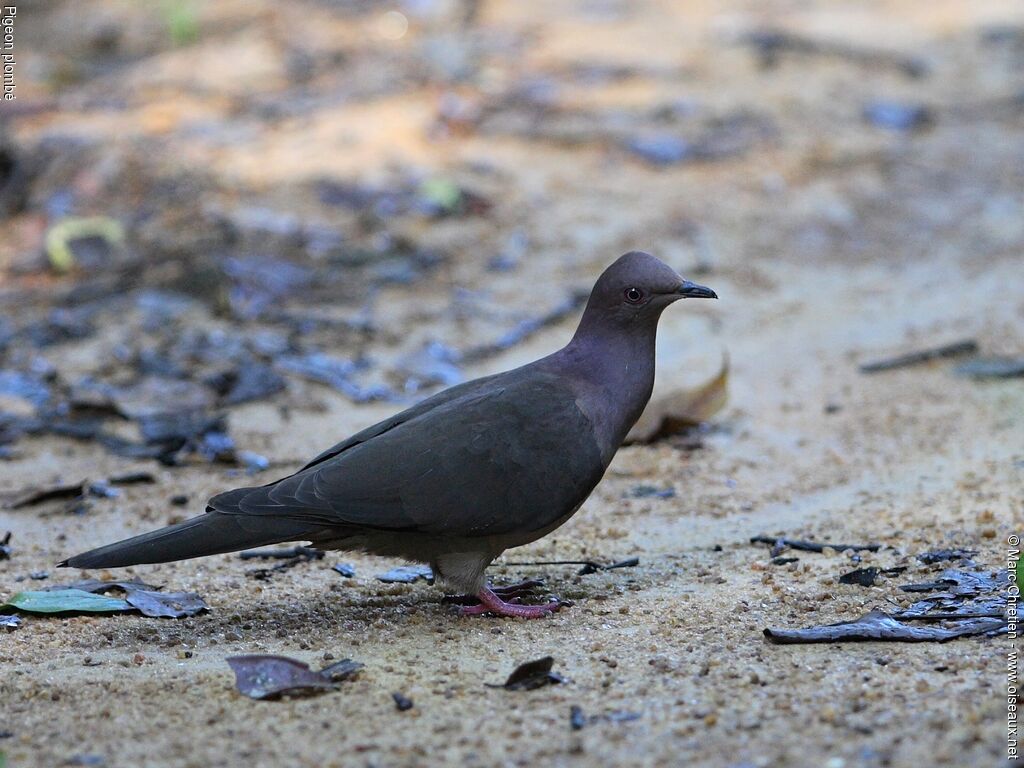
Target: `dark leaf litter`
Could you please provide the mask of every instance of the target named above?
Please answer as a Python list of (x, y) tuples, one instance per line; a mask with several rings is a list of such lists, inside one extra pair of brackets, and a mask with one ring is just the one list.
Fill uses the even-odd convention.
[(1006, 626), (1005, 621), (999, 618), (966, 619), (954, 622), (948, 627), (926, 626), (920, 627), (909, 624), (899, 618), (879, 610), (873, 610), (856, 620), (803, 629), (764, 629), (764, 635), (774, 643), (789, 644), (859, 641), (943, 642), (961, 637), (994, 633)]
[(547, 656), (538, 659), (520, 664), (509, 676), (503, 684), (486, 683), (487, 687), (502, 688), (512, 691), (527, 690), (533, 690), (551, 684), (558, 684), (565, 683), (566, 679), (559, 674), (552, 671), (554, 661), (552, 656)]
[(880, 575), (891, 576), (901, 573), (906, 570), (906, 567), (896, 567), (887, 569), (883, 569), (876, 567), (868, 567), (866, 568), (859, 568), (839, 576), (838, 582), (842, 584), (865, 586), (874, 586), (877, 580)]
[(876, 69), (892, 70), (915, 80), (929, 73), (930, 68), (927, 62), (919, 57), (909, 56), (883, 48), (864, 47), (830, 39), (807, 36), (792, 31), (768, 27), (754, 30), (743, 37), (740, 42), (754, 48), (761, 67), (768, 69), (778, 66), (783, 56), (831, 59), (840, 60)]
[(238, 691), (249, 698), (260, 700), (270, 700), (288, 696), (310, 695), (338, 689), (341, 682), (354, 676), (364, 665), (349, 659), (345, 659), (314, 672), (306, 663), (283, 656), (271, 655), (240, 655), (226, 658), (236, 677), (235, 685)]
[(408, 711), (414, 707), (414, 701), (400, 692), (392, 692), (392, 698), (398, 711)]
[(587, 716), (581, 706), (573, 705), (570, 709), (570, 728), (575, 731), (581, 730), (587, 726), (602, 722), (616, 723), (629, 722), (641, 719), (642, 715), (636, 712), (624, 710), (614, 710), (606, 713)]
[(657, 498), (664, 499), (676, 497), (676, 491), (673, 487), (661, 488), (649, 485), (638, 485), (630, 490), (629, 496), (633, 498)]
[(968, 561), (979, 553), (977, 550), (971, 550), (955, 548), (953, 549), (947, 549), (933, 550), (918, 554), (915, 558), (923, 564), (931, 564), (953, 560), (959, 560)]
[[(1008, 620), (1005, 611), (1007, 590), (1011, 581), (1006, 571), (973, 571), (948, 569), (933, 581), (903, 585), (899, 588), (906, 593), (932, 593), (903, 610), (890, 613), (879, 610), (873, 610), (857, 619), (828, 625), (797, 629), (766, 628), (763, 633), (771, 641), (784, 644), (857, 641), (943, 642), (962, 637), (983, 635), (991, 637), (1008, 632)], [(869, 568), (852, 572), (844, 583), (865, 584), (871, 574), (871, 584), (881, 569)], [(965, 550), (948, 550), (938, 552), (945, 557), (924, 562), (934, 562), (975, 553)], [(909, 622), (929, 622), (925, 626)], [(935, 552), (923, 554), (934, 556)]]
[[(0, 323), (0, 393), (24, 401), (33, 413), (0, 413), (0, 459), (15, 456), (13, 445), (24, 436), (49, 434), (94, 443), (123, 458), (155, 460), (170, 467), (197, 462), (225, 463), (258, 473), (270, 466), (266, 458), (238, 446), (228, 430), (226, 411), (251, 402), (274, 397), (287, 390), (289, 379), (307, 379), (333, 388), (355, 402), (408, 400), (428, 388), (452, 385), (463, 379), (461, 364), (497, 354), (577, 311), (587, 294), (577, 291), (545, 313), (519, 318), (494, 341), (460, 351), (436, 341), (386, 367), (366, 357), (347, 358), (322, 347), (318, 336), (326, 328), (363, 348), (376, 332), (370, 307), (351, 320), (313, 313), (316, 305), (333, 305), (349, 284), (366, 285), (365, 276), (390, 269), (393, 274), (372, 278), (371, 286), (394, 282), (416, 282), (444, 260), (444, 255), (426, 251), (400, 236), (382, 237), (384, 253), (352, 251), (339, 256), (343, 269), (327, 260), (300, 260), (233, 253), (196, 259), (186, 265), (188, 274), (204, 277), (182, 281), (133, 268), (123, 274), (109, 264), (94, 264), (90, 278), (62, 293), (35, 296), (11, 303), (27, 320)], [(436, 216), (485, 214), (491, 204), (480, 195), (447, 179), (414, 181), (400, 196), (399, 213)], [(90, 338), (115, 315), (132, 332), (128, 340), (98, 354), (93, 371), (73, 378), (46, 362), (38, 352), (53, 345)], [(309, 234), (270, 211), (255, 211), (240, 217), (227, 216), (218, 225), (230, 230), (225, 246), (271, 238), (307, 243)], [(361, 209), (390, 205), (387, 193), (345, 190), (342, 186), (324, 192)], [(190, 318), (208, 311), (219, 317), (219, 327), (199, 330)], [(302, 310), (285, 305), (302, 294)]]
[(282, 561), (268, 568), (261, 568), (248, 571), (248, 575), (258, 580), (268, 580), (275, 574), (292, 568), (300, 564), (322, 559), (325, 555), (324, 551), (314, 548), (303, 546), (285, 548), (254, 550), (250, 550), (239, 553), (240, 559), (274, 559)]
[(155, 482), (155, 478), (149, 473), (136, 472), (115, 476), (105, 480), (88, 481), (84, 480), (76, 483), (29, 487), (15, 492), (7, 502), (6, 507), (13, 509), (18, 509), (58, 501), (70, 502), (66, 507), (67, 512), (79, 512), (87, 509), (87, 500), (91, 498), (115, 498), (121, 495), (120, 486)]
[(937, 580), (929, 582), (903, 585), (900, 589), (906, 592), (926, 592), (940, 590), (958, 596), (971, 596), (1003, 589), (1008, 585), (1008, 575), (1004, 572), (970, 571), (950, 569), (942, 572)]
[(909, 132), (929, 126), (934, 120), (933, 112), (923, 105), (884, 100), (870, 102), (864, 106), (862, 113), (864, 120), (876, 127), (894, 131)]
[(413, 583), (422, 580), (432, 583), (434, 578), (433, 573), (429, 566), (419, 565), (408, 565), (397, 567), (389, 571), (375, 576), (376, 580), (386, 583)]

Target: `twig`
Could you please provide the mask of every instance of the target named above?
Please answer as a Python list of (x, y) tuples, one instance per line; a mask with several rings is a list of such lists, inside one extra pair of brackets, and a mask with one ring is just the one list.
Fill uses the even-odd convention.
[(937, 359), (949, 358), (972, 354), (978, 352), (978, 346), (976, 341), (972, 339), (966, 339), (927, 349), (912, 352), (863, 364), (858, 369), (863, 373), (872, 373), (916, 365)]
[(601, 564), (594, 561), (585, 560), (551, 561), (511, 562), (505, 562), (500, 564), (510, 566), (531, 566), (554, 565), (580, 565), (584, 566), (578, 573), (578, 575), (585, 575), (597, 572), (628, 567), (636, 567), (639, 563), (639, 558), (634, 557), (629, 559), (606, 565)]
[(774, 558), (787, 548), (796, 550), (821, 553), (826, 547), (842, 552), (847, 550), (876, 552), (881, 548), (881, 544), (856, 545), (850, 544), (822, 543), (759, 535), (751, 538), (749, 543), (762, 543), (772, 545), (770, 556)]

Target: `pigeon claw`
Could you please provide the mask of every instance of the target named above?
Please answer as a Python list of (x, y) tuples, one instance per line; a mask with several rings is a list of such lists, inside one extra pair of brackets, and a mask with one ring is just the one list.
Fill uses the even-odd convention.
[(519, 618), (542, 618), (558, 610), (563, 604), (556, 599), (543, 605), (523, 605), (511, 602), (507, 602), (489, 588), (485, 587), (478, 592), (476, 596), (480, 602), (478, 605), (465, 606), (460, 609), (460, 616), (475, 616), (487, 614)]

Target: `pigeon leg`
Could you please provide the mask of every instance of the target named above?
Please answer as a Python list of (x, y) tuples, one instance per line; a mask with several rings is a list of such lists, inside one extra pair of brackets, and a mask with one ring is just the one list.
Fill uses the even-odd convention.
[[(515, 602), (524, 596), (533, 595), (536, 588), (544, 586), (544, 580), (531, 579), (514, 584), (502, 586), (491, 586), (490, 588), (493, 593), (506, 602)], [(464, 594), (460, 595), (445, 595), (442, 601), (467, 606), (476, 606), (481, 603), (475, 594)]]
[(466, 616), (481, 615), (489, 613), (499, 616), (505, 616), (523, 618), (541, 618), (559, 609), (562, 604), (556, 600), (543, 605), (523, 605), (507, 602), (488, 587), (484, 587), (475, 595), (480, 600), (480, 605), (465, 606), (460, 609), (460, 615)]
[(492, 586), (491, 589), (496, 595), (506, 600), (510, 598), (520, 597), (524, 595), (531, 594), (535, 588), (544, 586), (544, 581), (537, 579), (531, 579), (509, 585), (499, 586)]

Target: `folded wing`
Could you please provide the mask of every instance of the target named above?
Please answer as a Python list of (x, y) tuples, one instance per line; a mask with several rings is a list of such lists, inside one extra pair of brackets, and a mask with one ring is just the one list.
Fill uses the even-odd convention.
[(277, 517), (329, 528), (409, 531), (438, 536), (485, 536), (539, 530), (572, 512), (598, 482), (605, 469), (590, 424), (563, 383), (550, 376), (535, 374), (502, 380), (449, 399), (390, 426), (378, 425), (374, 434), (360, 434), (324, 454), (298, 473), (265, 487), (228, 492), (211, 501), (212, 509), (229, 514)]

